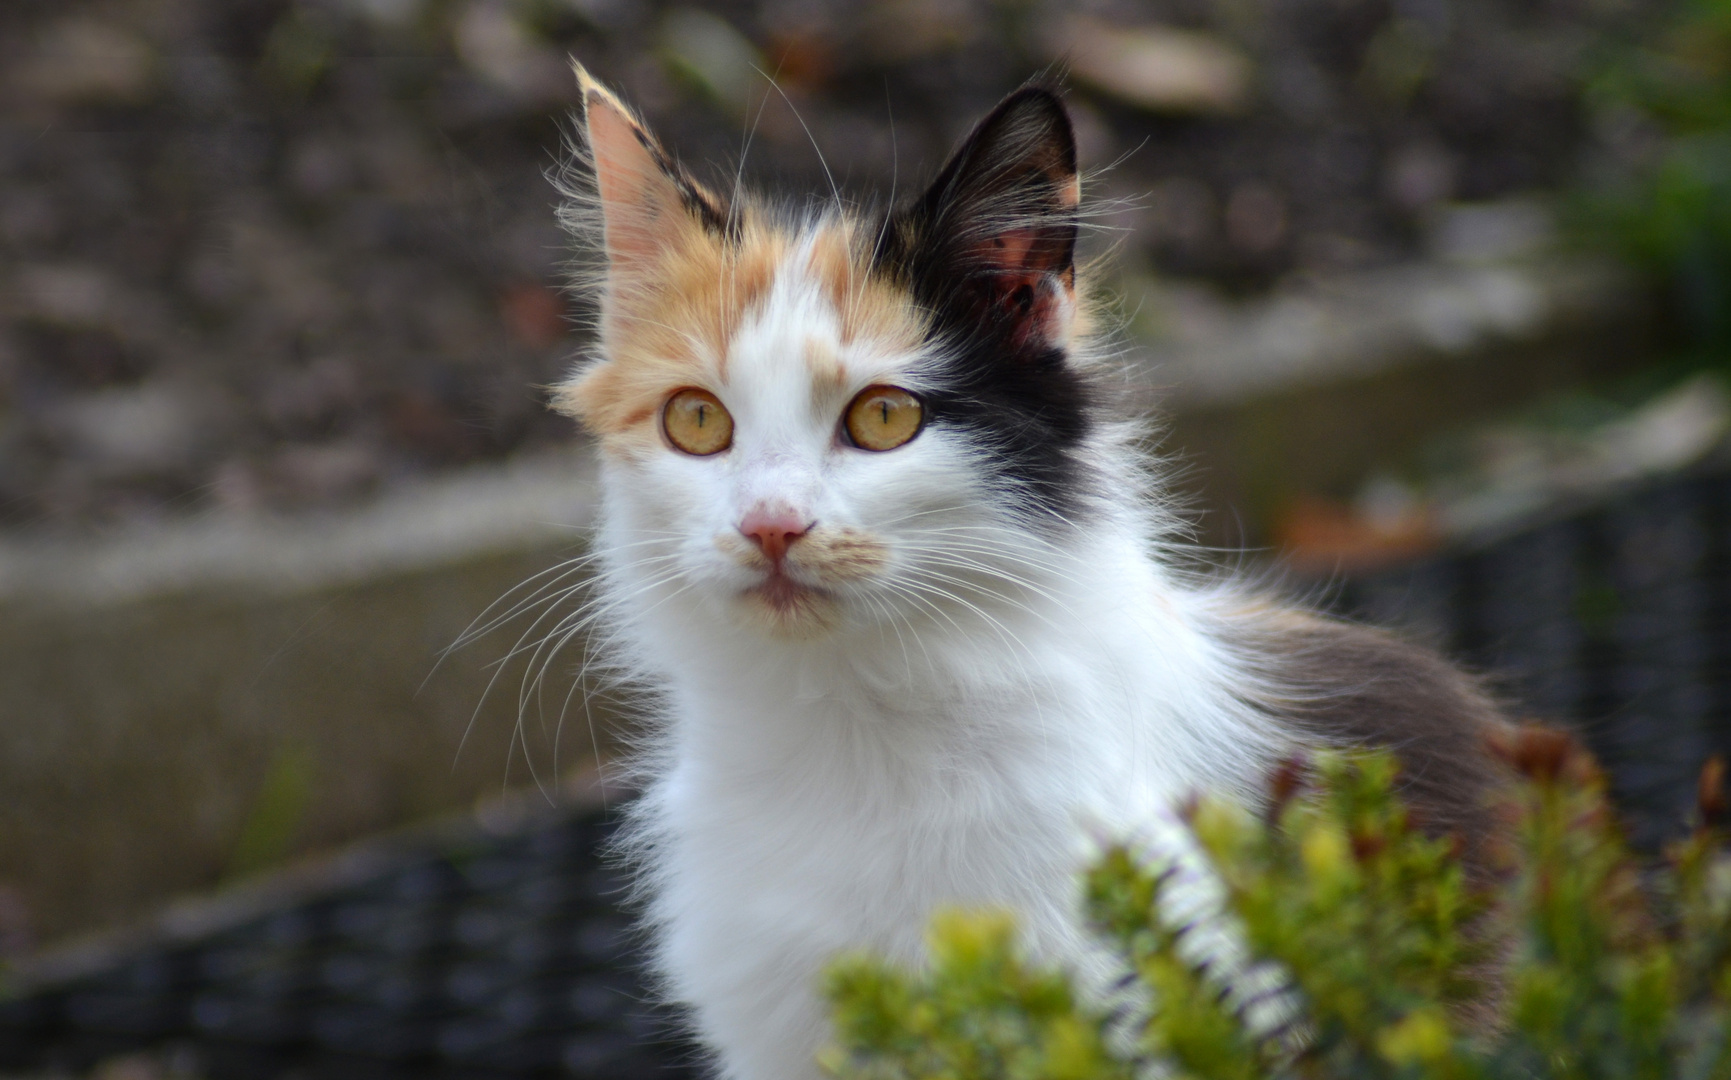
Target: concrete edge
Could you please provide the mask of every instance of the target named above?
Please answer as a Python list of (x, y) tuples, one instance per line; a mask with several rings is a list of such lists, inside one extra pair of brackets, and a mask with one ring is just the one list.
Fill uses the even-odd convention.
[(297, 516), (224, 514), (122, 530), (108, 536), (74, 541), (0, 535), (0, 603), (37, 602), (64, 608), (103, 606), (197, 588), (221, 588), (255, 595), (299, 592), (460, 561), (478, 556), (582, 542), (595, 516), (597, 493), (594, 454), (587, 443), (567, 451), (478, 467), (404, 486), (363, 507)]
[(1641, 318), (1648, 306), (1646, 290), (1635, 272), (1615, 262), (1584, 256), (1554, 255), (1495, 264), (1410, 263), (1289, 286), (1255, 302), (1233, 303), (1192, 289), (1155, 284), (1142, 299), (1146, 346), (1137, 360), (1140, 406), (1156, 405), (1171, 414), (1223, 406), (1296, 388), (1361, 377), (1399, 367), (1463, 359), (1500, 344), (1543, 339), (1562, 330)]

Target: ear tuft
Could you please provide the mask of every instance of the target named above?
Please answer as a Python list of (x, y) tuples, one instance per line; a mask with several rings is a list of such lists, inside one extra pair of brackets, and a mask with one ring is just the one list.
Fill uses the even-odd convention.
[(962, 323), (954, 329), (1008, 334), (1017, 342), (1061, 336), (1062, 322), (1073, 308), (1075, 249), (1080, 188), (1074, 137), (1069, 118), (1055, 91), (1033, 84), (1010, 94), (972, 130), (923, 196), (894, 215), (878, 253), (878, 262), (911, 284), (923, 303)]

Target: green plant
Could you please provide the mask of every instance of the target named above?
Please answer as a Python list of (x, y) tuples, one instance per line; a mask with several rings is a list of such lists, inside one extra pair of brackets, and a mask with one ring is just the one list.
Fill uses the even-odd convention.
[(1086, 913), (1093, 930), (1120, 958), (1150, 1007), (1134, 1023), (1118, 1023), (1079, 997), (1064, 974), (1029, 963), (1017, 952), (1011, 920), (1000, 914), (945, 913), (931, 926), (929, 967), (915, 974), (864, 956), (842, 960), (828, 974), (838, 1040), (823, 1064), (843, 1080), (1074, 1080), (1160, 1075), (1189, 1080), (1255, 1080), (1262, 1077), (1619, 1080), (1731, 1078), (1731, 871), (1718, 822), (1724, 810), (1717, 762), (1703, 775), (1702, 825), (1644, 880), (1618, 833), (1598, 771), (1567, 736), (1530, 728), (1498, 744), (1517, 776), (1506, 809), (1505, 871), (1477, 883), (1451, 843), (1420, 832), (1397, 797), (1398, 768), (1387, 755), (1326, 756), (1275, 775), (1268, 812), (1257, 818), (1229, 804), (1204, 800), (1189, 814), (1192, 826), (1225, 885), (1229, 911), (1252, 955), (1283, 973), (1285, 1009), (1260, 1013), (1185, 955), (1184, 934), (1161, 917), (1165, 875), (1124, 848), (1113, 849), (1085, 876)]
[(1731, 0), (1675, 0), (1669, 15), (1633, 44), (1617, 44), (1590, 83), (1588, 97), (1612, 137), (1609, 176), (1585, 202), (1581, 219), (1591, 234), (1660, 275), (1670, 286), (1692, 346), (1719, 362), (1731, 357)]

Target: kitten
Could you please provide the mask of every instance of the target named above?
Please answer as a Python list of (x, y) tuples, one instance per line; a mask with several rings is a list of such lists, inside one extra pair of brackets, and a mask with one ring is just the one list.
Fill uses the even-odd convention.
[(1472, 859), (1492, 827), (1484, 802), (1493, 777), (1479, 735), (1498, 715), (1470, 682), (1437, 658), (1382, 634), (1281, 606), (1175, 569), (1173, 530), (1128, 425), (1110, 420), (1114, 375), (1092, 344), (1090, 306), (1074, 260), (1080, 189), (1072, 127), (1055, 92), (1035, 84), (1011, 94), (977, 125), (920, 198), (877, 218), (834, 207), (802, 213), (704, 187), (680, 167), (621, 101), (581, 71), (586, 144), (564, 213), (580, 242), (603, 252), (596, 354), (554, 396), (598, 438), (604, 499), (596, 540), (616, 659), (660, 696), (628, 844), (645, 881), (658, 970), (729, 1078), (805, 1080), (827, 1035), (816, 979), (836, 953), (862, 947), (916, 962), (927, 917), (941, 904), (1013, 908), (1034, 953), (1100, 979), (1107, 969), (1079, 930), (1077, 872), (1096, 838), (1122, 834), (1177, 852), (1185, 842), (1171, 807), (1201, 789), (1256, 803), (1266, 773), (1285, 756), (1322, 745), (1393, 745), (1406, 762), (1405, 793), (1431, 828), (1459, 832)]

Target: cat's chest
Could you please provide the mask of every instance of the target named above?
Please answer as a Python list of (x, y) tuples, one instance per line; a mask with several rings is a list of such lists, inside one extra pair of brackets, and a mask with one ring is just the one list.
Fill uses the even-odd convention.
[(913, 959), (930, 913), (947, 905), (1010, 907), (1028, 912), (1064, 903), (1053, 889), (1067, 888), (1079, 859), (1071, 807), (1001, 776), (991, 794), (980, 777), (958, 778), (946, 789), (933, 771), (923, 783), (884, 784), (872, 792), (825, 775), (802, 783), (788, 777), (757, 776), (755, 783), (740, 784), (693, 769), (670, 773), (664, 794), (675, 837), (671, 885), (685, 896), (683, 906), (718, 939), (772, 938), (813, 957), (864, 944)]
[(1042, 671), (962, 694), (908, 693), (889, 695), (848, 687), (821, 694), (679, 694), (690, 706), (661, 785), (660, 806), (690, 859), (717, 875), (798, 881), (853, 897), (888, 889), (905, 894), (914, 883), (943, 898), (992, 898), (1036, 868), (1068, 859), (1085, 827), (1144, 810), (1168, 796), (1182, 796), (1161, 757), (1163, 722), (1119, 682), (1091, 678), (1090, 665), (1063, 662), (1063, 648), (1052, 648)]
[(707, 739), (685, 747), (664, 779), (663, 803), (692, 860), (706, 864), (708, 874), (823, 893), (844, 904), (870, 894), (905, 894), (912, 890), (959, 899), (1000, 893), (999, 868), (1050, 860), (1049, 849), (1075, 830), (1074, 748), (1020, 733), (967, 731), (982, 709), (1038, 711), (1040, 704), (1006, 698), (986, 705), (977, 702), (894, 718), (829, 714), (808, 704), (805, 731), (788, 725), (756, 738)]
[(1100, 753), (1083, 734), (1090, 724), (1079, 693), (1060, 694), (1046, 688), (1012, 687), (955, 697), (907, 695), (898, 700), (861, 692), (788, 696), (721, 711), (707, 709), (676, 748), (670, 781), (694, 823), (700, 819), (718, 831), (764, 837), (768, 848), (805, 836), (891, 842), (905, 849), (921, 836), (940, 846), (981, 831), (1001, 833), (1005, 823), (1064, 814), (1085, 758)]
[(933, 909), (945, 905), (1005, 907), (1034, 914), (1049, 927), (1061, 926), (1076, 897), (1076, 873), (1086, 860), (1090, 840), (1146, 820), (1196, 786), (1168, 707), (1124, 672), (1133, 664), (1110, 665), (1081, 637), (1045, 641), (999, 680), (972, 679), (963, 694), (848, 684), (843, 681), (733, 679), (723, 672), (705, 683), (675, 682), (676, 737), (654, 797), (662, 831), (667, 906), (716, 939), (753, 934), (805, 942), (814, 951), (863, 943), (912, 949)]

